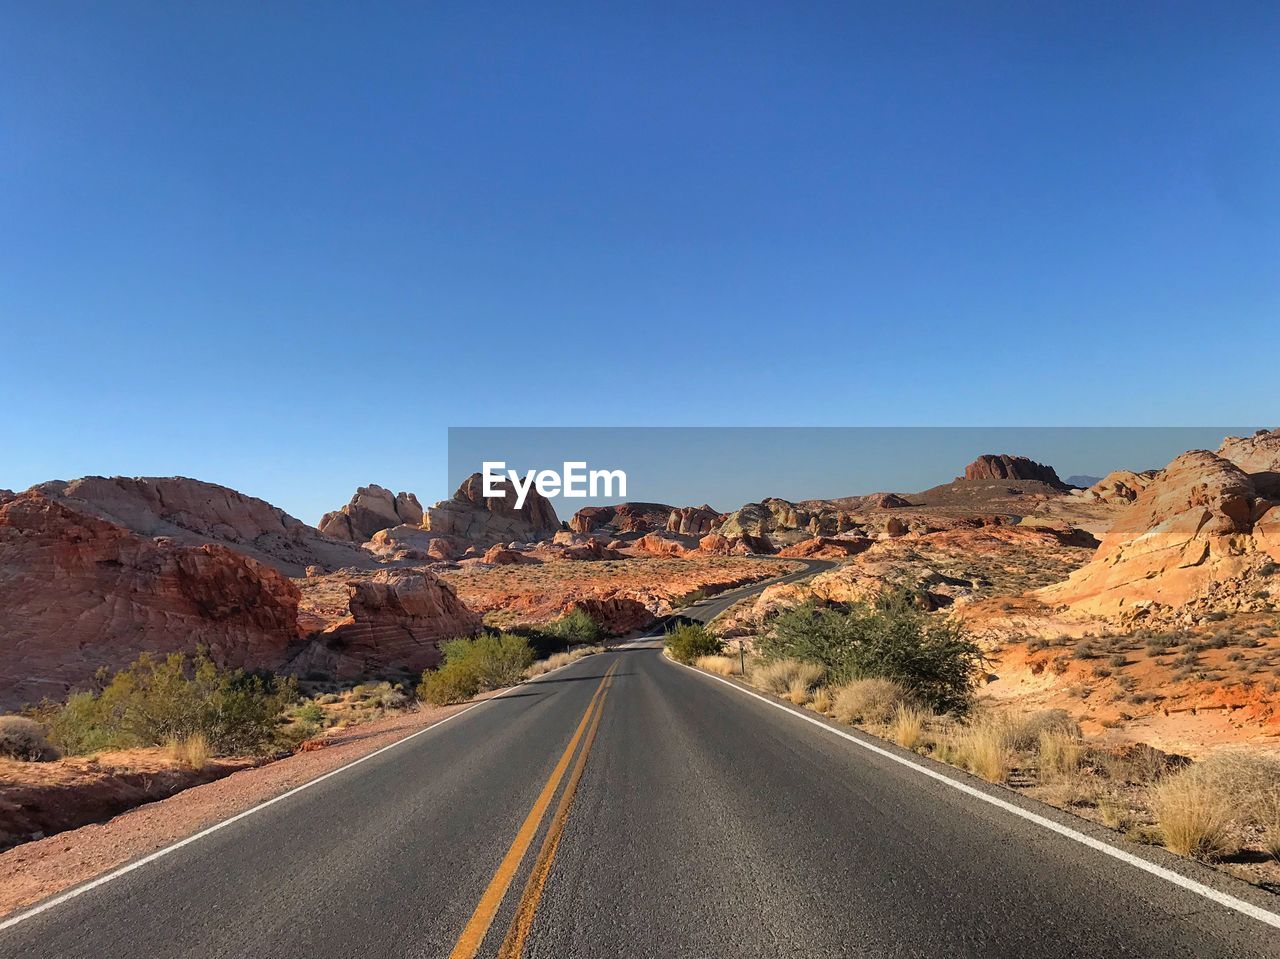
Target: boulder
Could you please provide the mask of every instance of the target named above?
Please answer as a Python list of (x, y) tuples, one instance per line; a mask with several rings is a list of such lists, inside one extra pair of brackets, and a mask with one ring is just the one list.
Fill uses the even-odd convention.
[(540, 560), (521, 552), (499, 544), (492, 547), (484, 554), (483, 562), (496, 565), (535, 564)]
[(632, 545), (637, 551), (659, 556), (684, 556), (689, 550), (689, 546), (684, 542), (668, 534), (654, 532), (646, 535), (635, 541)]
[(219, 544), (186, 545), (169, 537), (151, 538), (72, 507), (68, 501), (28, 490), (0, 507), (0, 707), (10, 708), (45, 698), (61, 699), (69, 689), (89, 682), (100, 667), (113, 671), (124, 668), (141, 653), (193, 652), (203, 647), (220, 666), (273, 669), (285, 662), (287, 646), (296, 641), (299, 591), (291, 581), (272, 568)]
[(367, 542), (379, 531), (400, 525), (421, 526), (424, 511), (414, 494), (405, 492), (394, 494), (389, 490), (376, 485), (358, 488), (350, 502), (338, 511), (326, 513), (319, 523), (320, 531), (333, 537), (359, 543)]
[(777, 549), (768, 537), (747, 534), (731, 537), (718, 530), (699, 539), (697, 551), (702, 554), (713, 555), (769, 555), (775, 553)]

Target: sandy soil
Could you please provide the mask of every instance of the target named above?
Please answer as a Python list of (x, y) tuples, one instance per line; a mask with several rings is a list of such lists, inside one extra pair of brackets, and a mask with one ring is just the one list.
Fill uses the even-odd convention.
[(192, 834), (394, 742), (467, 707), (461, 705), (408, 711), (362, 725), (332, 730), (326, 738), (327, 745), (254, 768), (244, 769), (216, 781), (186, 789), (177, 795), (131, 809), (102, 824), (88, 825), (12, 848), (0, 855), (0, 916), (43, 900)]

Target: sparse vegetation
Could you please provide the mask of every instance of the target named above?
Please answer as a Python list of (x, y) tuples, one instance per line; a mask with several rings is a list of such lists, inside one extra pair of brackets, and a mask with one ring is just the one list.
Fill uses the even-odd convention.
[(162, 658), (144, 652), (132, 665), (109, 678), (100, 674), (101, 690), (73, 694), (65, 704), (45, 703), (36, 710), (37, 717), (45, 722), (53, 742), (65, 753), (82, 754), (106, 749), (162, 745), (200, 735), (213, 755), (239, 755), (269, 752), (278, 746), (277, 735), (286, 709), (298, 698), (293, 680), (220, 669), (203, 653), (191, 659), (178, 652)]
[(907, 590), (883, 593), (874, 603), (858, 604), (845, 611), (804, 604), (777, 617), (772, 632), (758, 640), (758, 648), (766, 660), (793, 659), (822, 665), (831, 679), (837, 683), (878, 677), (893, 680), (907, 690), (918, 702), (937, 712), (963, 713), (969, 707), (984, 655), (956, 620), (924, 613)]
[(716, 674), (724, 676), (741, 675), (741, 663), (739, 657), (726, 655), (706, 655), (698, 657), (695, 663), (697, 667)]
[(451, 640), (441, 645), (444, 662), (438, 669), (425, 672), (418, 688), (419, 698), (433, 705), (445, 705), (468, 701), (480, 692), (518, 683), (535, 660), (533, 650), (526, 638), (508, 633), (499, 633)]
[(196, 732), (180, 739), (171, 739), (167, 745), (167, 751), (171, 759), (181, 765), (193, 770), (202, 770), (208, 763), (210, 753), (208, 743), (203, 733)]
[(544, 659), (536, 661), (526, 669), (525, 674), (526, 678), (531, 678), (564, 666), (590, 655), (605, 652), (604, 647), (599, 645), (583, 646), (575, 647), (566, 652), (558, 653)]

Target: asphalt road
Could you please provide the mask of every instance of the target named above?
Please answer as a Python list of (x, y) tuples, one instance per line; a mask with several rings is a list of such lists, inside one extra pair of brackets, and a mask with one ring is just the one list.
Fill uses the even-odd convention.
[[(714, 680), (664, 660), (654, 642), (591, 657), (470, 710), (437, 728), (0, 933), (0, 955), (7, 957), (256, 957), (612, 957), (714, 959), (718, 957), (1196, 957), (1280, 955), (1280, 931), (924, 776)], [(1191, 865), (1185, 872), (1275, 911), (1276, 901)]]

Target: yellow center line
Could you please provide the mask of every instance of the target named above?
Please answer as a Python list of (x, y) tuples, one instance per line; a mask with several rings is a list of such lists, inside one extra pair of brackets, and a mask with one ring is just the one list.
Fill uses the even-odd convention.
[(553, 862), (572, 802), (598, 729), (612, 677), (607, 675), (605, 688), (578, 757), (529, 876), (507, 933), (498, 953), (498, 959), (519, 959), (528, 936)]
[(472, 959), (477, 953), (499, 908), (507, 890), (536, 833), (575, 751), (584, 734), (619, 660), (615, 660), (597, 688), (569, 743), (516, 835), (450, 955), (450, 959)]

